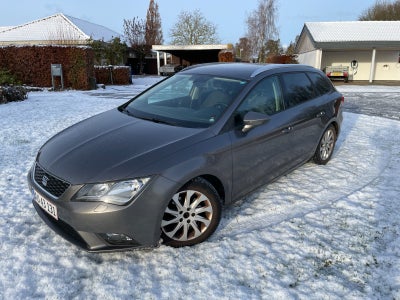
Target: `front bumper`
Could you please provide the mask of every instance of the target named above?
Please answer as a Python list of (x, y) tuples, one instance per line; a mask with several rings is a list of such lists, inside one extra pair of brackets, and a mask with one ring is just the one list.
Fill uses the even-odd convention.
[[(152, 248), (159, 245), (161, 232), (160, 226), (163, 213), (169, 200), (177, 189), (177, 183), (160, 176), (153, 178), (134, 200), (126, 206), (121, 206), (100, 202), (75, 202), (70, 200), (80, 187), (72, 185), (57, 199), (49, 195), (37, 184), (32, 175), (33, 169), (28, 173), (28, 185), (36, 192), (57, 207), (58, 220), (52, 217), (33, 200), (33, 204), (38, 214), (50, 228), (67, 240), (89, 252), (111, 251), (135, 248)], [(111, 238), (120, 235), (128, 238), (121, 240)]]

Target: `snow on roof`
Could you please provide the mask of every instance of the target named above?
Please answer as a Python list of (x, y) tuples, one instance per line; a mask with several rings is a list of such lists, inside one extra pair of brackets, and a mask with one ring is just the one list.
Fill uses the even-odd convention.
[(35, 43), (44, 44), (54, 41), (67, 41), (79, 44), (85, 44), (89, 39), (109, 41), (114, 37), (120, 36), (119, 34), (103, 26), (92, 23), (76, 18), (64, 15), (60, 13), (41, 19), (37, 20), (21, 25), (9, 28), (2, 31), (0, 29), (0, 43), (3, 44), (37, 44)]
[(88, 36), (95, 40), (100, 40), (109, 41), (116, 37), (120, 37), (120, 34), (108, 28), (101, 25), (95, 24), (84, 20), (69, 16), (66, 15), (64, 16), (68, 19), (80, 29)]
[(0, 32), (13, 28), (15, 26), (0, 26)]
[(306, 22), (305, 25), (315, 42), (354, 42), (391, 41), (396, 42), (400, 41), (400, 21), (349, 21), (347, 22)]

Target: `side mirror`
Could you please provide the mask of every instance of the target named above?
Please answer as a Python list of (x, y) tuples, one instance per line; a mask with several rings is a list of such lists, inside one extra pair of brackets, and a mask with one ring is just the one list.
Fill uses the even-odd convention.
[(241, 132), (246, 133), (249, 131), (253, 128), (261, 125), (264, 124), (269, 121), (269, 117), (266, 115), (261, 113), (250, 111), (245, 114), (243, 121), (244, 125)]

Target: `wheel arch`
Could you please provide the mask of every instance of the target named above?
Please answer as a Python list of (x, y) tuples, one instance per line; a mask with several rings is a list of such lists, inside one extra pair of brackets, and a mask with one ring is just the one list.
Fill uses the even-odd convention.
[(340, 130), (339, 123), (335, 120), (328, 124), (329, 125), (325, 128), (327, 128), (331, 125), (333, 125), (335, 129), (336, 133), (336, 138), (337, 140)]
[(217, 176), (209, 174), (203, 174), (194, 177), (188, 180), (183, 184), (181, 188), (196, 180), (198, 178), (200, 178), (207, 181), (208, 182), (214, 187), (218, 194), (221, 200), (221, 203), (225, 205), (226, 201), (226, 189), (223, 184), (222, 182)]
[(219, 178), (213, 175), (207, 174), (202, 175), (198, 176), (198, 178), (202, 178), (209, 182), (216, 190), (217, 191), (223, 205), (224, 203), (225, 205), (226, 195), (225, 188), (223, 184)]
[(223, 161), (225, 163), (216, 163), (216, 161), (220, 161), (224, 157), (214, 157), (198, 156), (192, 158), (172, 167), (165, 172), (163, 176), (172, 180), (179, 184), (180, 186), (178, 190), (197, 178), (201, 178), (209, 182), (216, 190), (221, 200), (222, 204), (229, 203), (231, 200), (231, 191), (232, 169), (231, 161), (228, 159)]

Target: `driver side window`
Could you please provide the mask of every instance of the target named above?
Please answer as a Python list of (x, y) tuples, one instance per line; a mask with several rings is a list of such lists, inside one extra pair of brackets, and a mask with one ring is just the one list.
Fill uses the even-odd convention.
[(246, 97), (238, 109), (238, 113), (242, 116), (250, 111), (259, 112), (268, 115), (272, 115), (282, 110), (283, 110), (283, 98), (278, 76), (271, 76), (264, 79), (260, 81)]

